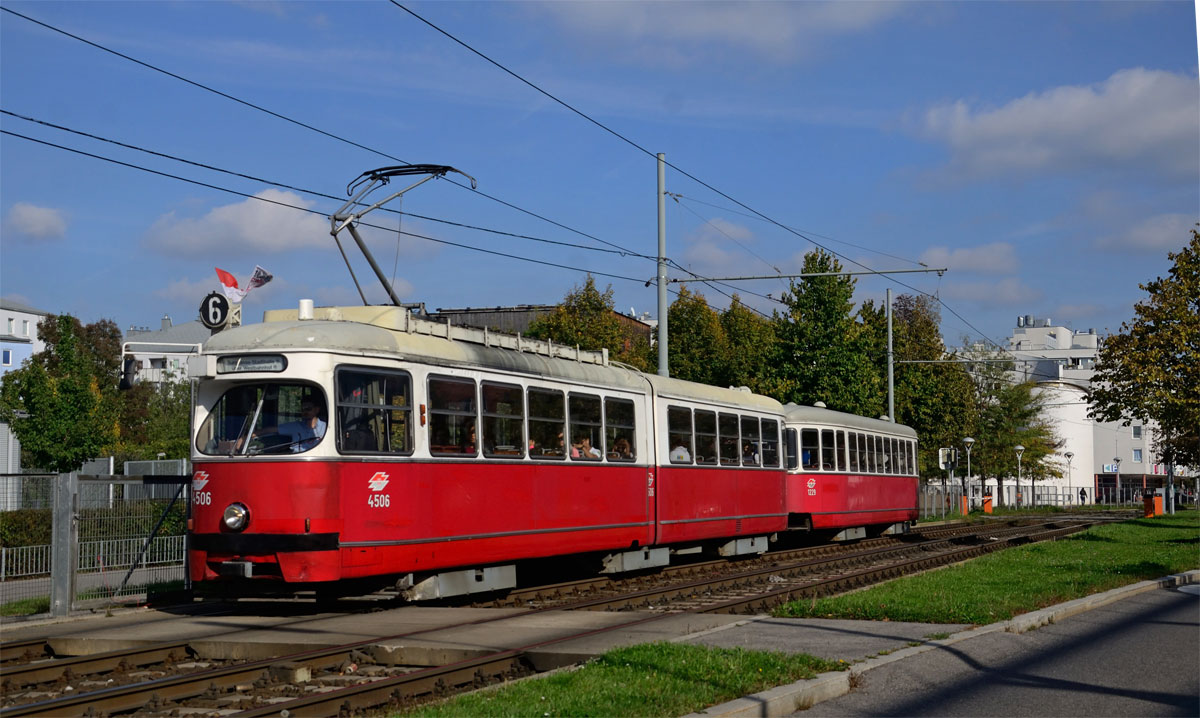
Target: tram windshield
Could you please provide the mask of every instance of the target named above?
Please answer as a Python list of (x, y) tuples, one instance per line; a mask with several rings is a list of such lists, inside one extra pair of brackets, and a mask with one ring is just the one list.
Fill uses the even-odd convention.
[(264, 454), (293, 454), (306, 452), (320, 443), (326, 432), (328, 418), (323, 394), (315, 385), (273, 382), (269, 383), (241, 384), (230, 389), (216, 402), (197, 433), (196, 449), (205, 455), (250, 456)]

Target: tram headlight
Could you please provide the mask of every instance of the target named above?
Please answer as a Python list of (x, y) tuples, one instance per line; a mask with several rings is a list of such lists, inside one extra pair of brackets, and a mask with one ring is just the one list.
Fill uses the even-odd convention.
[(223, 522), (228, 529), (235, 531), (241, 531), (248, 525), (249, 515), (248, 509), (242, 503), (233, 503), (226, 508), (223, 515)]

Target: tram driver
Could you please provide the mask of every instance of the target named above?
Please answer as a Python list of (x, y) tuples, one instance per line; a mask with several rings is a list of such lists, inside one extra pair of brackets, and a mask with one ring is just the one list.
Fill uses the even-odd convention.
[(316, 445), (323, 437), (327, 424), (321, 417), (321, 404), (314, 396), (305, 396), (301, 402), (301, 420), (281, 424), (278, 428), (278, 433), (291, 438), (291, 452), (296, 453), (306, 451)]

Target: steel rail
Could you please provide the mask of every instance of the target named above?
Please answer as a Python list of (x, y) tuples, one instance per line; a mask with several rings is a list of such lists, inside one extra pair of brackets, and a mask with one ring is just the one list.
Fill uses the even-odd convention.
[[(48, 639), (34, 639), (17, 642), (0, 643), (0, 664), (7, 664), (17, 661), (38, 659), (52, 656)], [(9, 669), (5, 668), (6, 676)]]

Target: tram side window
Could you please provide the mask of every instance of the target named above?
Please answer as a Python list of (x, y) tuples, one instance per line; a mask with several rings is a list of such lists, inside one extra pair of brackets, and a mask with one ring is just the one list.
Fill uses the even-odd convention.
[(430, 377), (429, 382), (430, 451), (432, 455), (477, 456), (477, 444), (476, 385), (473, 380), (444, 377), (438, 378)]
[(411, 454), (413, 449), (413, 434), (411, 377), (407, 373), (362, 369), (339, 369), (336, 376), (337, 390), (336, 398), (338, 421), (338, 448), (343, 453), (394, 454)]
[(827, 429), (821, 431), (821, 469), (828, 471), (832, 471), (835, 467), (835, 462), (834, 455), (835, 451), (834, 440), (834, 431)]
[(631, 400), (608, 398), (605, 401), (605, 418), (607, 459), (611, 461), (634, 461), (636, 457), (636, 434), (634, 404)]
[(569, 399), (569, 412), (571, 447), (570, 455), (573, 460), (598, 461), (603, 457), (603, 430), (601, 410), (601, 399), (597, 396), (570, 394)]
[(720, 413), (718, 419), (718, 425), (720, 464), (724, 466), (738, 466), (740, 462), (741, 450), (738, 432), (738, 415)]
[(890, 437), (879, 437), (881, 444), (881, 452), (883, 456), (880, 472), (890, 474), (895, 473), (895, 466), (893, 461), (892, 446)]
[(846, 470), (846, 432), (842, 430), (837, 430), (836, 435), (836, 467), (839, 472)]
[(483, 421), (482, 442), (484, 455), (489, 457), (518, 459), (525, 456), (523, 391), (520, 386), (485, 382), (482, 385), (482, 407)]
[(908, 442), (908, 447), (907, 451), (910, 470), (909, 473), (912, 475), (918, 475), (918, 468), (916, 462), (916, 444), (912, 442)]
[(865, 435), (866, 445), (866, 471), (869, 473), (876, 473), (877, 469), (875, 436), (870, 434)]
[(810, 470), (814, 470), (819, 469), (819, 450), (818, 431), (815, 429), (806, 429), (801, 429), (801, 460), (803, 469)]
[(761, 439), (759, 418), (755, 417), (743, 416), (741, 422), (742, 462), (744, 466), (759, 466), (761, 462)]
[(566, 412), (563, 392), (543, 389), (530, 388), (527, 393), (529, 418), (530, 454), (532, 458), (542, 460), (560, 460), (566, 457), (564, 438)]
[(715, 412), (709, 411), (695, 410), (695, 436), (696, 464), (714, 465), (718, 463), (717, 436), (717, 421)]
[(793, 471), (799, 467), (799, 447), (798, 434), (797, 430), (789, 428), (784, 428), (784, 437), (786, 461), (786, 468)]
[(904, 473), (902, 463), (903, 465), (903, 458), (900, 452), (900, 443), (898, 439), (892, 438), (890, 441), (892, 454), (891, 473), (896, 474), (900, 474)]
[(762, 429), (762, 463), (764, 467), (779, 467), (779, 438), (778, 422), (774, 420), (762, 419), (761, 423)]
[(669, 457), (670, 463), (685, 464), (692, 464), (693, 449), (692, 438), (692, 419), (691, 410), (683, 407), (669, 406), (668, 411), (668, 443), (670, 447)]
[(849, 447), (849, 471), (855, 473), (860, 471), (858, 447), (858, 440), (860, 435), (854, 432), (849, 432), (848, 439)]

